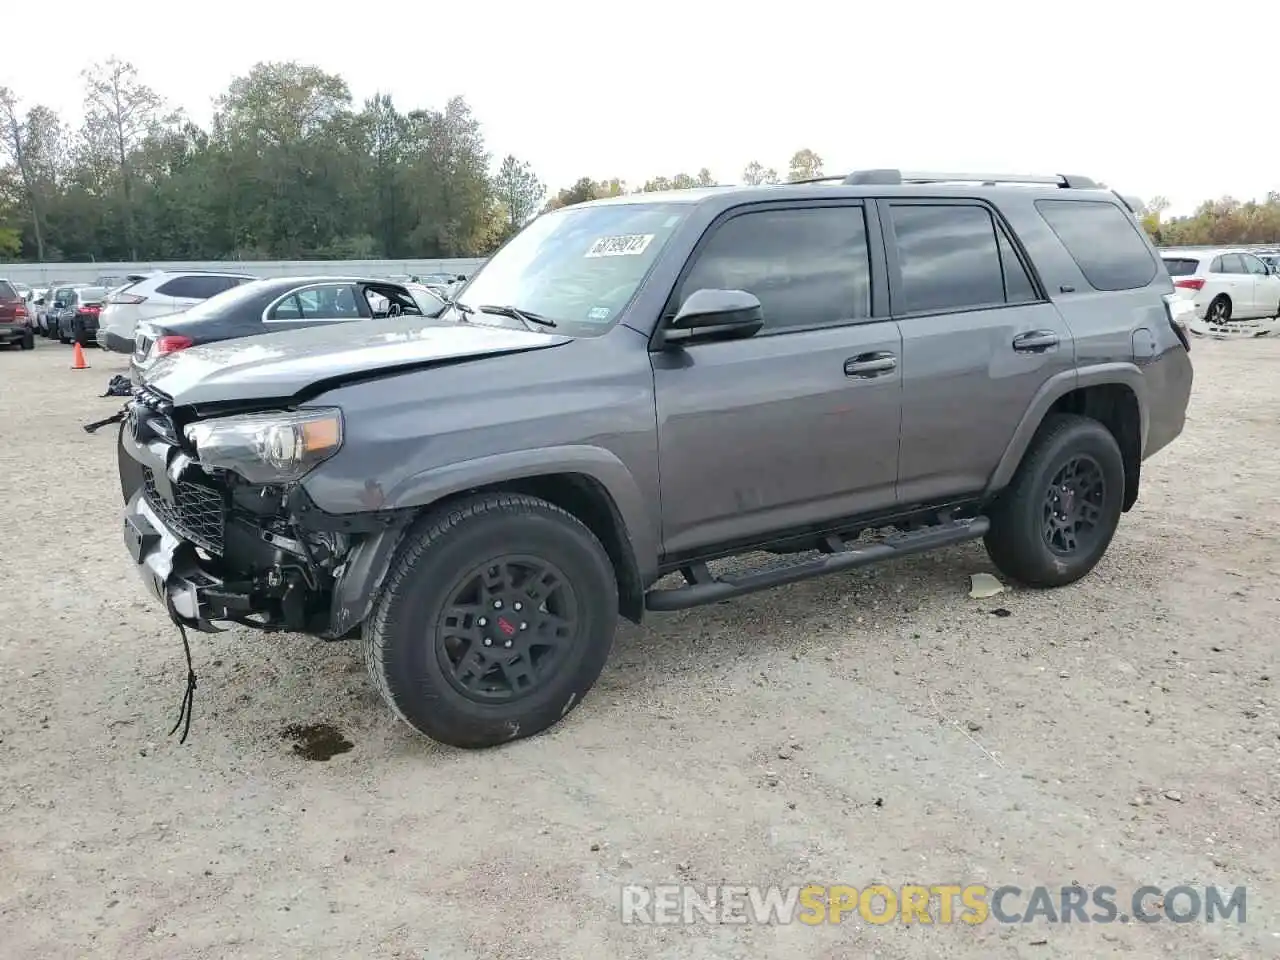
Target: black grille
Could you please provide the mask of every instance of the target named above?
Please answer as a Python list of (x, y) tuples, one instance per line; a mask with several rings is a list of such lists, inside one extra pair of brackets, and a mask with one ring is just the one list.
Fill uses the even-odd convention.
[(177, 533), (209, 552), (219, 556), (223, 554), (226, 501), (221, 491), (203, 484), (187, 481), (181, 481), (171, 484), (174, 498), (172, 502), (166, 500), (158, 492), (151, 469), (143, 467), (146, 500), (162, 521)]

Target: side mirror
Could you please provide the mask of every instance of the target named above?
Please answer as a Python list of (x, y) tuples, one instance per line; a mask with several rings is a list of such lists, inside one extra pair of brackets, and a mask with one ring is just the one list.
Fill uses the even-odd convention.
[(53, 304), (55, 309), (64, 309), (66, 305), (64, 301), (60, 300), (55, 300)]
[(45, 304), (45, 300), (44, 296), (39, 298), (35, 299), (34, 304), (38, 306), (42, 306)]
[(663, 343), (682, 344), (694, 341), (743, 338), (751, 336), (763, 326), (764, 320), (761, 304), (757, 297), (748, 292), (740, 290), (700, 289), (689, 295), (664, 331)]

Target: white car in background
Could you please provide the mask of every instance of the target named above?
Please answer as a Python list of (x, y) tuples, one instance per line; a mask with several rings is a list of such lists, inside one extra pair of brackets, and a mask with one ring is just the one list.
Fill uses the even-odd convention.
[(1193, 333), (1255, 336), (1270, 332), (1275, 328), (1274, 318), (1280, 317), (1280, 275), (1259, 257), (1245, 250), (1219, 248), (1198, 250), (1164, 250), (1161, 255), (1173, 282), (1177, 299), (1190, 303), (1188, 327)]
[(160, 271), (112, 292), (100, 315), (98, 339), (99, 346), (121, 353), (132, 354), (135, 347), (135, 330), (140, 321), (181, 313), (215, 295), (257, 278), (251, 275), (200, 271)]

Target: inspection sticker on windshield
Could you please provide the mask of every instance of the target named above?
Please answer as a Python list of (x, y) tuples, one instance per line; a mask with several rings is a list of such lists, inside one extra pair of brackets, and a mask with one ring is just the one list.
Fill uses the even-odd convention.
[(599, 257), (641, 255), (654, 238), (653, 233), (643, 235), (633, 235), (602, 237), (594, 241), (585, 256), (589, 258)]
[(608, 319), (611, 311), (608, 307), (598, 306), (590, 309), (587, 315), (588, 319), (594, 321), (602, 321)]

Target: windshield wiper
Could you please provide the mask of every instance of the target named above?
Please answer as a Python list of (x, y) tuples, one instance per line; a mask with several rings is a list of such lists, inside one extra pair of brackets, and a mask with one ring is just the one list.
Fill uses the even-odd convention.
[(556, 327), (557, 323), (552, 319), (507, 305), (482, 305), (478, 307), (479, 312), (507, 317), (518, 320), (529, 326), (537, 325), (547, 327)]

